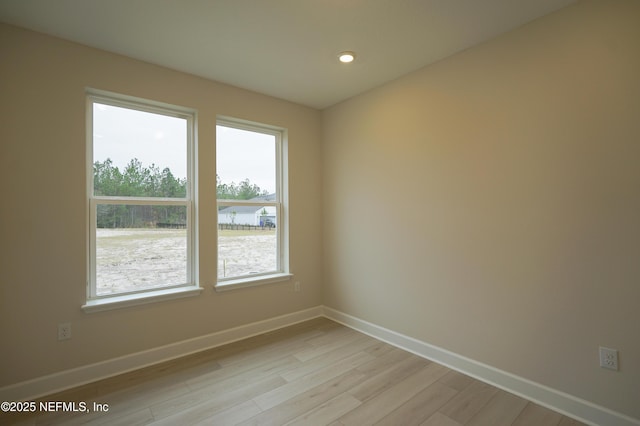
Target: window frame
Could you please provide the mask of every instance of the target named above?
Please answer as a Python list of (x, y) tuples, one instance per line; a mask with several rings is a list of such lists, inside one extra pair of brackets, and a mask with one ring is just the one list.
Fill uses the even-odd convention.
[[(144, 99), (92, 89), (86, 89), (86, 134), (87, 144), (86, 148), (87, 194), (87, 269), (86, 302), (81, 308), (86, 312), (99, 311), (169, 299), (198, 295), (202, 290), (198, 283), (197, 270), (197, 259), (198, 249), (196, 244), (197, 226), (195, 164), (197, 117), (196, 110)], [(186, 196), (182, 198), (119, 196), (99, 196), (94, 194), (94, 166), (93, 151), (94, 147), (93, 124), (93, 110), (96, 103), (183, 119), (187, 122), (187, 138), (186, 157), (187, 181)], [(110, 204), (133, 205), (181, 206), (186, 207), (186, 238), (187, 262), (186, 282), (177, 284), (153, 288), (101, 295), (97, 294), (96, 257), (97, 206)]]
[[(214, 287), (216, 291), (225, 291), (239, 288), (250, 287), (289, 280), (292, 276), (289, 267), (289, 231), (288, 208), (288, 132), (285, 128), (224, 116), (218, 116), (216, 120), (216, 129), (220, 126), (275, 136), (276, 196), (275, 201), (223, 200), (219, 200), (216, 192), (216, 283)], [(277, 242), (276, 247), (276, 270), (265, 272), (225, 278), (220, 278), (218, 269), (220, 264), (219, 257), (219, 222), (218, 213), (220, 208), (231, 206), (271, 206), (275, 208), (277, 221), (275, 229)], [(217, 156), (216, 158), (216, 174), (217, 172)]]

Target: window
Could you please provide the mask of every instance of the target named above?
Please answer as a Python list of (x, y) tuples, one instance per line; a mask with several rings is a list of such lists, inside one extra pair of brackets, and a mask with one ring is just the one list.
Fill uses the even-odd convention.
[(217, 123), (216, 140), (216, 162), (218, 227), (218, 290), (289, 279), (286, 237), (287, 233), (286, 206), (285, 132), (281, 129), (221, 118)]
[(195, 113), (185, 109), (96, 92), (89, 92), (87, 105), (88, 163), (89, 255), (88, 303), (84, 307), (92, 308), (116, 301), (120, 303), (152, 297), (164, 297), (195, 289), (194, 232), (194, 187), (192, 165)]

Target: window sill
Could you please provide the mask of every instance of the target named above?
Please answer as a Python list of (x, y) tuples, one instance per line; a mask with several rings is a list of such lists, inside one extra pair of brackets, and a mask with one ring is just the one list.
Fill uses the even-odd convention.
[(119, 295), (97, 299), (89, 300), (81, 308), (86, 313), (90, 313), (123, 308), (169, 300), (187, 297), (198, 296), (203, 290), (203, 288), (194, 286), (165, 289), (141, 293), (123, 295)]
[(244, 278), (232, 280), (225, 280), (214, 285), (214, 289), (218, 292), (228, 291), (243, 288), (253, 287), (273, 283), (285, 281), (289, 280), (294, 275), (289, 273), (279, 273), (252, 278)]

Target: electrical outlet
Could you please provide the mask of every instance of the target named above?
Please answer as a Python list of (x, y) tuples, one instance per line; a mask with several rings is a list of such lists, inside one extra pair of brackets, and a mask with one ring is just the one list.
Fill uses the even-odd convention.
[(603, 347), (599, 347), (599, 358), (601, 367), (617, 371), (618, 369), (618, 352), (616, 349), (612, 349)]
[(300, 281), (296, 281), (294, 284), (294, 291), (297, 292), (301, 291), (301, 285)]
[(60, 323), (58, 326), (58, 340), (66, 340), (71, 338), (71, 323)]

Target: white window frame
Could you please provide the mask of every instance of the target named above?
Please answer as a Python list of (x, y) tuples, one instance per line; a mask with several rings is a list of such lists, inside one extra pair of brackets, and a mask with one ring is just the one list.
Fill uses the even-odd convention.
[[(197, 214), (195, 205), (196, 187), (194, 168), (195, 162), (197, 112), (194, 110), (158, 102), (92, 89), (88, 89), (86, 98), (87, 164), (87, 190), (88, 244), (87, 267), (88, 274), (86, 303), (81, 308), (86, 312), (92, 312), (131, 306), (165, 300), (198, 295), (202, 290), (197, 281), (197, 247), (195, 243), (197, 232)], [(185, 119), (187, 123), (187, 185), (185, 198), (136, 197), (124, 196), (94, 196), (93, 145), (93, 103), (102, 104)], [(104, 204), (149, 205), (160, 205), (185, 206), (187, 211), (187, 282), (163, 287), (98, 296), (96, 286), (96, 252), (97, 206)]]
[[(217, 281), (214, 287), (216, 291), (224, 291), (284, 281), (289, 280), (292, 276), (289, 267), (289, 231), (288, 208), (288, 133), (286, 129), (274, 126), (223, 116), (218, 116), (215, 127), (222, 126), (275, 136), (276, 176), (276, 201), (263, 201), (255, 202), (244, 200), (218, 200), (216, 195), (216, 215), (220, 207), (237, 206), (252, 206), (263, 207), (270, 206), (276, 209), (277, 224), (275, 228), (277, 243), (277, 270), (268, 272), (225, 278), (219, 278), (216, 270)], [(216, 258), (219, 254), (219, 235), (216, 235)], [(216, 233), (219, 231), (218, 220), (216, 216)], [(216, 263), (219, 267), (220, 262), (217, 258)]]

